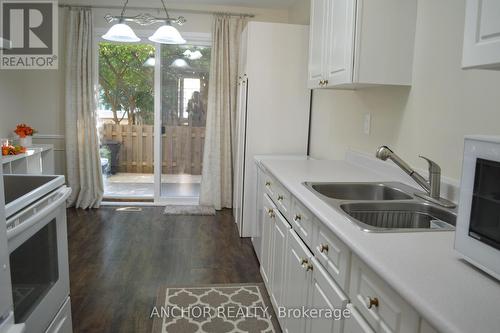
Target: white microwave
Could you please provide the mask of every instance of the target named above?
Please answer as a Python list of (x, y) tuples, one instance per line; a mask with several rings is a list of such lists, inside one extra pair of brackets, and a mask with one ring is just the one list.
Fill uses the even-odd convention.
[(455, 248), (464, 259), (496, 278), (500, 280), (500, 136), (466, 136), (465, 139), (461, 186), (455, 238)]

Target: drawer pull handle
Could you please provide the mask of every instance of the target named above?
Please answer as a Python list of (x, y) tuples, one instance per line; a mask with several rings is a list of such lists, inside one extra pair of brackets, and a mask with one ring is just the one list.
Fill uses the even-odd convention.
[(275, 214), (273, 209), (271, 208), (268, 209), (268, 214), (270, 218), (275, 218)]
[(303, 260), (302, 258), (301, 264), (306, 271), (312, 271), (313, 269), (313, 265), (309, 263), (308, 259), (304, 258)]
[(294, 221), (297, 222), (299, 222), (301, 219), (302, 218), (300, 214), (296, 214), (294, 217)]
[(270, 187), (271, 186), (271, 182), (270, 181), (266, 181), (265, 184), (266, 187)]
[(284, 197), (283, 195), (278, 195), (277, 198), (278, 201), (283, 201)]
[(366, 297), (366, 305), (368, 309), (372, 309), (374, 307), (372, 306), (378, 307), (379, 305), (379, 301), (377, 297)]
[(329, 246), (326, 244), (320, 244), (319, 251), (322, 253), (326, 253), (324, 252), (328, 253), (329, 249)]

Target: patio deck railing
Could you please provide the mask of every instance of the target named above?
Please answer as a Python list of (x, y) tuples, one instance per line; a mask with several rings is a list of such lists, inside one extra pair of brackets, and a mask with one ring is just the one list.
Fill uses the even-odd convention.
[[(118, 172), (139, 173), (152, 173), (154, 166), (154, 131), (152, 125), (127, 125), (103, 124), (101, 131), (101, 142), (105, 142), (109, 140), (120, 142), (120, 148), (118, 156)], [(162, 174), (178, 174), (183, 173), (195, 175), (200, 175), (202, 170), (202, 163), (205, 133), (205, 127), (179, 126), (165, 126), (165, 132), (162, 136)]]

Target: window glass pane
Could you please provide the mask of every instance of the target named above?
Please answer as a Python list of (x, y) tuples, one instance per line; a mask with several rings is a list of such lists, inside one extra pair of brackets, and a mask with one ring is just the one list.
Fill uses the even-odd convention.
[(104, 181), (105, 197), (110, 198), (152, 198), (154, 194), (154, 145), (154, 87), (155, 49), (154, 45), (137, 43), (130, 44), (103, 42), (99, 44), (99, 105), (98, 110), (99, 122), (101, 167), (103, 172)]
[(471, 213), (470, 228), (469, 232), (470, 236), (475, 238), (495, 248), (500, 249), (500, 191), (497, 190), (500, 188), (500, 163), (494, 161), (490, 161), (482, 159), (477, 159), (476, 166), (476, 171), (472, 202)]
[(205, 131), (211, 49), (207, 47), (192, 45), (161, 45), (161, 104), (162, 126), (162, 178), (161, 193), (162, 197), (175, 198), (195, 198), (199, 197)]

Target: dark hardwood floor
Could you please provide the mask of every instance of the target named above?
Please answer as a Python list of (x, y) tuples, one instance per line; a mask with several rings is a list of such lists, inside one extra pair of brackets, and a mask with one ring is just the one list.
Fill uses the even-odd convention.
[(250, 282), (262, 282), (256, 257), (249, 239), (239, 238), (230, 210), (223, 211), (214, 216), (167, 216), (162, 214), (163, 209), (159, 207), (143, 208), (143, 212), (118, 212), (112, 207), (86, 211), (68, 209), (68, 227), (70, 274), (73, 322), (74, 332), (151, 332), (153, 322), (148, 318), (156, 298), (158, 288), (162, 285), (173, 285)]

